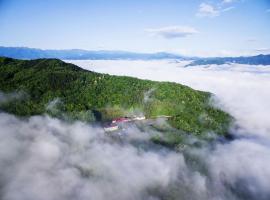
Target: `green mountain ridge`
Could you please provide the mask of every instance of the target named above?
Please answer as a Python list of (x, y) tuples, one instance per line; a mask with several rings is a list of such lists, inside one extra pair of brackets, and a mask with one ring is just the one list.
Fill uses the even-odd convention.
[(210, 105), (209, 101), (211, 97), (211, 93), (194, 90), (191, 88), (180, 84), (169, 82), (159, 82), (134, 78), (123, 76), (115, 76), (97, 73), (85, 70), (75, 65), (67, 63), (57, 59), (17, 60), (15, 59), (0, 57), (0, 90), (5, 93), (19, 92), (24, 94), (22, 98), (17, 98), (0, 104), (0, 110), (20, 116), (29, 116), (47, 113), (54, 117), (65, 117), (92, 122), (97, 121), (105, 122), (117, 117), (121, 117), (130, 115), (141, 112), (148, 118), (155, 117), (159, 115), (167, 115), (172, 116), (168, 121), (173, 127), (184, 131), (198, 135), (208, 132), (214, 132), (222, 135), (227, 133), (229, 125), (232, 121), (232, 117), (225, 112)]

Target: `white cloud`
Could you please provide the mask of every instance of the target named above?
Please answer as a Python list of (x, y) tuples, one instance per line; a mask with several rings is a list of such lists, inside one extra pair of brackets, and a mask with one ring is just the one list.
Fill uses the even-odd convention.
[[(196, 15), (198, 17), (211, 17), (211, 18), (219, 16), (222, 12), (226, 12), (234, 9), (235, 7), (233, 6), (227, 7), (223, 5), (212, 5), (208, 3), (201, 3), (199, 6), (199, 8)], [(232, 2), (232, 0), (229, 1), (227, 0), (226, 4), (227, 3)]]
[(201, 3), (199, 6), (199, 11), (198, 9), (197, 16), (200, 17), (215, 17), (220, 15), (220, 11), (213, 6), (209, 4), (205, 3)]
[(181, 38), (185, 37), (198, 33), (198, 32), (195, 28), (187, 26), (167, 26), (169, 27), (165, 27), (153, 29), (146, 29), (146, 32), (148, 32), (152, 34), (153, 35), (161, 36), (167, 39)]

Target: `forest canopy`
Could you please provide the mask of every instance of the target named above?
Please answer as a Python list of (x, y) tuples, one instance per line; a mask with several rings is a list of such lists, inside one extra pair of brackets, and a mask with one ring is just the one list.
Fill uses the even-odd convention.
[(189, 133), (193, 133), (197, 135), (211, 131), (221, 134), (225, 134), (232, 119), (230, 115), (219, 109), (213, 106), (209, 103), (211, 96), (209, 92), (198, 91), (183, 85), (170, 82), (158, 82), (122, 76), (114, 76), (106, 74), (102, 74), (84, 70), (75, 65), (67, 63), (57, 59), (16, 60), (10, 58), (0, 57), (0, 90), (4, 93), (21, 93), (20, 98), (15, 98), (9, 101), (0, 103), (0, 110), (20, 116), (29, 116), (47, 113), (54, 117), (91, 122), (98, 121), (103, 122), (111, 120), (117, 117), (128, 116), (137, 113), (142, 113), (148, 118), (153, 118), (162, 115), (166, 115), (171, 116), (169, 123), (174, 127)]

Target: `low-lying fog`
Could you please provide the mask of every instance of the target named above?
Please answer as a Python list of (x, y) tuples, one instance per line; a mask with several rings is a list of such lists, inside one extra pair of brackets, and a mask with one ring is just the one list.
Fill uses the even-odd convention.
[[(232, 133), (238, 136), (233, 141), (195, 148), (189, 148), (183, 153), (160, 148), (142, 148), (131, 141), (135, 140), (148, 141), (148, 137), (134, 137), (134, 135), (149, 135), (133, 126), (129, 128), (126, 142), (116, 142), (105, 134), (101, 128), (95, 128), (81, 122), (70, 124), (45, 116), (36, 116), (24, 121), (8, 114), (0, 113), (0, 199), (11, 200), (44, 200), (79, 199), (108, 200), (145, 199), (154, 200), (159, 199), (214, 200), (259, 199), (266, 200), (270, 199), (270, 116), (270, 67), (240, 65), (200, 66), (185, 68), (183, 63), (172, 61), (71, 61), (86, 69), (98, 72), (120, 75), (125, 75), (154, 80), (165, 81), (172, 81), (185, 84), (196, 89), (205, 90), (215, 93), (217, 98), (213, 102), (231, 113), (236, 119), (238, 129), (232, 128)], [(8, 100), (7, 96), (3, 92), (0, 96), (4, 102)]]

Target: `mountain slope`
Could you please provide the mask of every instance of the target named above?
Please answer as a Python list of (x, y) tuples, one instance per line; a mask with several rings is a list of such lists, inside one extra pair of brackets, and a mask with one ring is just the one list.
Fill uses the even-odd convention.
[(53, 116), (60, 117), (65, 117), (89, 121), (106, 121), (116, 117), (120, 117), (141, 111), (149, 118), (155, 117), (159, 115), (168, 115), (173, 117), (168, 120), (172, 126), (183, 131), (198, 134), (210, 131), (214, 131), (220, 134), (226, 133), (228, 126), (231, 121), (231, 117), (226, 113), (209, 105), (210, 93), (194, 90), (186, 86), (174, 83), (166, 82), (158, 82), (121, 76), (114, 76), (96, 73), (84, 70), (74, 65), (55, 59), (21, 60), (17, 60), (9, 58), (0, 58), (0, 91), (7, 93), (16, 92), (24, 95), (20, 98), (16, 98), (10, 101), (6, 102), (0, 104), (0, 108), (7, 112), (22, 116), (27, 116), (48, 113)]

